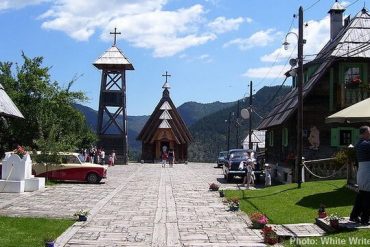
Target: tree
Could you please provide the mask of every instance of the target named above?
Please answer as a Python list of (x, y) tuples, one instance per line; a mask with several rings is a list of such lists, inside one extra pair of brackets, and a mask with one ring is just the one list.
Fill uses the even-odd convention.
[(87, 147), (96, 141), (96, 136), (86, 125), (84, 117), (78, 110), (73, 107), (73, 104), (88, 100), (83, 92), (77, 92), (69, 91), (76, 79), (71, 80), (67, 88), (61, 88), (56, 81), (51, 81), (48, 67), (42, 67), (43, 57), (29, 58), (22, 52), (23, 64), (15, 66), (15, 77), (12, 73), (14, 65), (10, 62), (0, 62), (0, 82), (4, 87), (8, 94), (24, 115), (25, 119), (7, 119), (8, 124), (8, 128), (0, 122), (1, 139), (0, 140), (0, 148), (8, 150), (17, 143), (34, 149), (46, 151), (52, 151), (52, 149), (62, 151), (72, 151), (80, 147)]

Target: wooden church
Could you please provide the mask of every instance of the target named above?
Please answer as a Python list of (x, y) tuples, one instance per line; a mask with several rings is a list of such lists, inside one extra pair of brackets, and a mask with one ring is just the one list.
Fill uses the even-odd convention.
[(166, 71), (166, 81), (162, 88), (164, 89), (161, 99), (148, 120), (138, 136), (137, 139), (142, 141), (142, 154), (141, 159), (145, 162), (155, 162), (161, 160), (161, 154), (163, 149), (173, 149), (175, 153), (175, 163), (181, 163), (187, 161), (188, 157), (188, 145), (192, 139), (191, 135), (184, 122), (178, 112), (170, 97), (169, 91), (170, 87), (167, 80), (168, 75)]

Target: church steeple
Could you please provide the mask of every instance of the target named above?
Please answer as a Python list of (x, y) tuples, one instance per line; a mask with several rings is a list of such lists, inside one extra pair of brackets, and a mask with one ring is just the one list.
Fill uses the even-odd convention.
[(163, 93), (163, 97), (169, 97), (169, 89), (171, 88), (169, 83), (168, 81), (168, 77), (171, 77), (170, 73), (169, 75), (167, 70), (166, 73), (163, 75), (162, 76), (166, 77), (164, 85), (161, 87), (164, 89)]

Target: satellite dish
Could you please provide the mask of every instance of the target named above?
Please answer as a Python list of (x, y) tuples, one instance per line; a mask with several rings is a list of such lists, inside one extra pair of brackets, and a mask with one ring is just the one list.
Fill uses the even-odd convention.
[(297, 65), (297, 59), (293, 59), (293, 58), (289, 60), (289, 64), (293, 67)]
[(247, 109), (242, 109), (241, 112), (241, 117), (244, 119), (249, 119), (250, 115), (249, 110)]

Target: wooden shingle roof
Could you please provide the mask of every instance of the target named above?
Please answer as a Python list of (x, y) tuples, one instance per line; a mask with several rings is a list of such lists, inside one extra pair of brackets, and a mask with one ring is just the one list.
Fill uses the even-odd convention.
[(139, 134), (136, 140), (140, 140), (146, 143), (150, 143), (152, 140), (158, 128), (165, 128), (170, 130), (174, 135), (177, 143), (180, 144), (190, 143), (192, 141), (192, 137), (189, 131), (181, 117), (178, 112), (169, 95), (168, 89), (167, 88), (163, 91), (163, 95), (150, 117)]
[(2, 85), (0, 83), (0, 116), (4, 116), (15, 117), (24, 118), (23, 114), (20, 111), (5, 91)]
[[(364, 8), (342, 29), (334, 39), (329, 41), (318, 54), (313, 61), (309, 62), (309, 64), (317, 64), (319, 65), (313, 76), (303, 85), (303, 99), (310, 93), (320, 79), (330, 67), (335, 60), (345, 58), (353, 57), (370, 58), (370, 16), (367, 10)], [(266, 117), (262, 120), (257, 129), (261, 130), (280, 125), (286, 121), (296, 110), (298, 105), (297, 94), (297, 88), (293, 88), (280, 102), (276, 104)]]
[(133, 66), (118, 47), (114, 46), (112, 46), (101, 55), (93, 64), (93, 65), (99, 69), (109, 68), (109, 69), (113, 68), (117, 69), (134, 70)]

